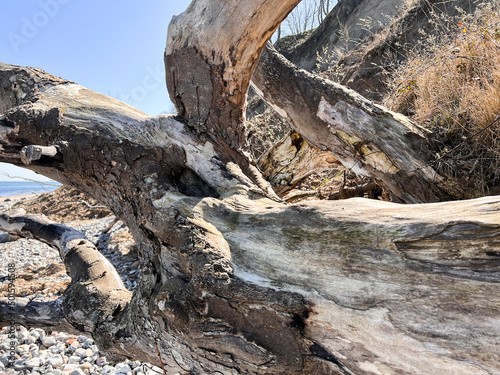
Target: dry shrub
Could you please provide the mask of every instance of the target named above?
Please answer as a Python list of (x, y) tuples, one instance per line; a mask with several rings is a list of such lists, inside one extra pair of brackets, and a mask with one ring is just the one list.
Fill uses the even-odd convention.
[(492, 5), (484, 5), (473, 15), (462, 14), (459, 19), (452, 19), (442, 16), (436, 17), (435, 24), (441, 29), (439, 42), (435, 37), (429, 37), (396, 73), (391, 83), (392, 93), (386, 100), (385, 104), (395, 111), (401, 112), (432, 131), (436, 148), (435, 168), (442, 174), (455, 177), (462, 183), (469, 196), (476, 196), (500, 192), (500, 16)]
[(276, 143), (284, 137), (290, 130), (290, 125), (269, 107), (266, 106), (265, 110), (262, 113), (256, 114), (249, 118), (246, 123), (247, 137), (252, 155), (255, 160), (259, 159), (260, 157)]

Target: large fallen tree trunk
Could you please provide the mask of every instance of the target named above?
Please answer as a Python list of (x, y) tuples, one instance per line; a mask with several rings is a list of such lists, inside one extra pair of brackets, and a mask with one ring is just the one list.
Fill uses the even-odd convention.
[[(93, 288), (67, 289), (63, 301), (74, 310), (63, 309), (64, 320), (81, 330), (89, 331), (107, 354), (158, 362), (156, 344), (167, 367), (173, 373), (272, 374), (419, 374), (426, 373), (485, 374), (497, 372), (500, 365), (497, 350), (500, 324), (499, 259), (500, 199), (487, 198), (471, 201), (409, 206), (360, 199), (287, 205), (276, 199), (245, 154), (242, 136), (244, 97), (251, 73), (266, 39), (297, 1), (201, 1), (196, 1), (171, 25), (166, 58), (169, 87), (181, 115), (150, 117), (122, 103), (36, 69), (0, 64), (0, 160), (23, 166), (77, 188), (100, 200), (128, 225), (139, 246), (142, 279), (124, 308), (101, 309), (89, 325), (87, 314), (97, 291)], [(39, 158), (28, 156), (26, 149), (56, 148)], [(71, 305), (77, 295), (80, 303)]]

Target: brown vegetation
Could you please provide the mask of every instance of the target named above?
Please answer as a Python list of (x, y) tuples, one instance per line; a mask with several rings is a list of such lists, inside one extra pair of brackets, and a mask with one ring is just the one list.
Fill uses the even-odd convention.
[(500, 173), (500, 62), (500, 17), (491, 6), (486, 6), (473, 16), (464, 14), (457, 18), (435, 17), (433, 21), (443, 29), (443, 36), (438, 40), (430, 36), (424, 40), (423, 48), (415, 51), (396, 73), (391, 82), (393, 92), (385, 102), (394, 110), (403, 113), (432, 131), (436, 147), (436, 159), (434, 163), (437, 170), (444, 175), (456, 177), (463, 183), (463, 187), (477, 196), (499, 193)]

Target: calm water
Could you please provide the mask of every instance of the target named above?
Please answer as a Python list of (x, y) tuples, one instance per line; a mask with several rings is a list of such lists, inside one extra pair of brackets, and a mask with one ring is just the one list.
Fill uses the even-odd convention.
[(35, 194), (53, 191), (61, 186), (61, 185), (55, 182), (45, 183), (34, 182), (28, 181), (12, 181), (14, 182), (6, 181), (0, 181), (0, 197), (2, 197), (18, 195)]

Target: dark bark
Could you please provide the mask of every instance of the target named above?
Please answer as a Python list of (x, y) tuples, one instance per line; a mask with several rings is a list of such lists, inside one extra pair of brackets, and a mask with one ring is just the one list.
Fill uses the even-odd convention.
[(79, 333), (80, 331), (71, 325), (64, 317), (61, 300), (56, 300), (52, 302), (38, 302), (23, 298), (16, 297), (15, 300), (9, 301), (8, 298), (0, 298), (0, 323), (4, 325), (9, 325), (13, 322), (30, 327), (34, 327), (49, 328), (53, 330), (66, 332)]

